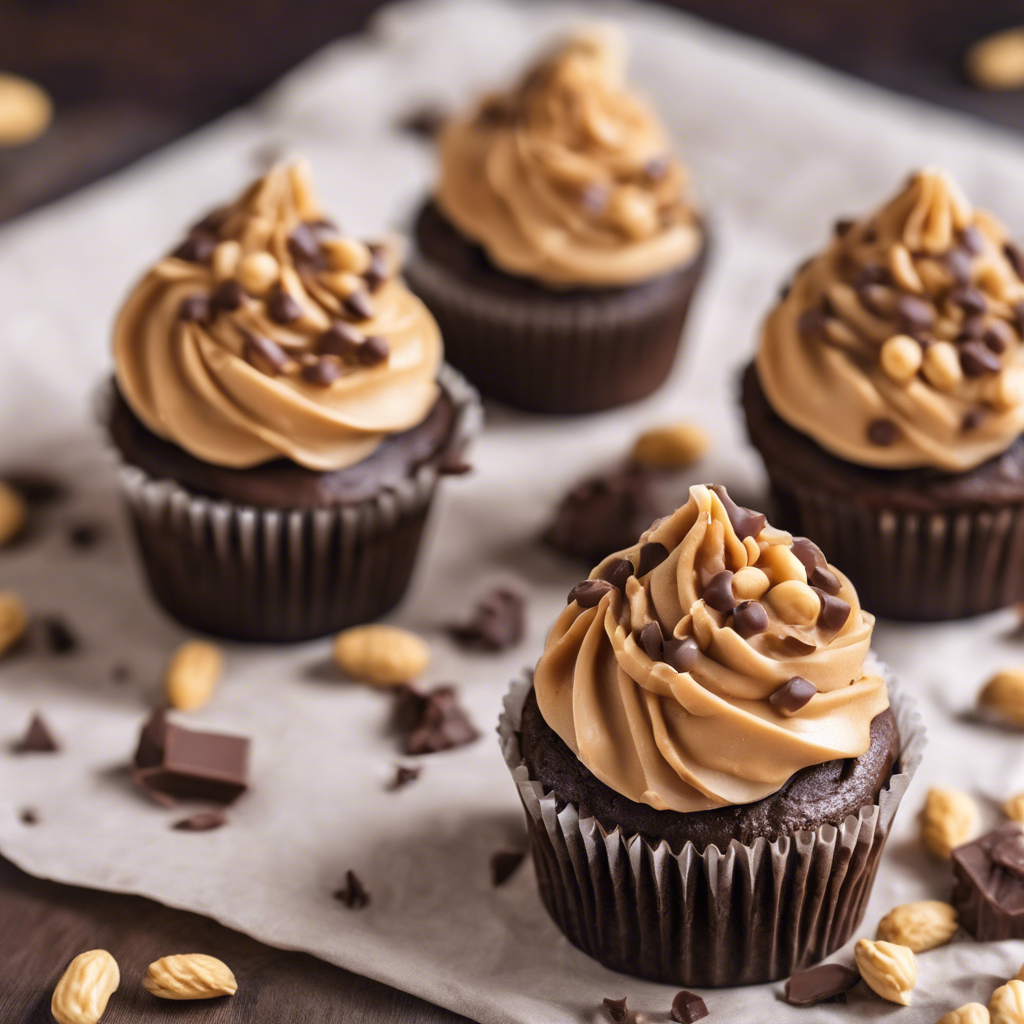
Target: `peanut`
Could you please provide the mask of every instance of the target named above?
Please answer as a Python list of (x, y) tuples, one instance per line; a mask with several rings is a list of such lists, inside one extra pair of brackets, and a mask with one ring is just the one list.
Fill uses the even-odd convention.
[(118, 988), (120, 977), (118, 965), (110, 953), (104, 950), (92, 950), (78, 955), (69, 964), (54, 990), (51, 1002), (51, 1014), (59, 1024), (96, 1024), (102, 1016), (112, 993)]
[(934, 786), (928, 793), (921, 816), (922, 839), (929, 851), (941, 859), (949, 859), (952, 850), (973, 838), (977, 834), (979, 819), (978, 809), (973, 799), (961, 791)]
[(1008, 669), (997, 673), (986, 683), (979, 695), (978, 701), (980, 707), (1006, 722), (1020, 728), (1024, 728), (1024, 669)]
[(678, 423), (650, 429), (641, 434), (635, 442), (632, 454), (633, 461), (645, 466), (662, 469), (682, 469), (698, 461), (706, 452), (709, 446), (709, 439), (703, 430), (694, 424)]
[(191, 1000), (210, 999), (233, 994), (239, 989), (234, 974), (227, 965), (217, 958), (204, 954), (179, 954), (161, 958), (149, 965), (142, 987), (158, 998), (173, 1000)]
[(168, 703), (173, 707), (182, 710), (196, 710), (208, 703), (223, 672), (224, 658), (219, 648), (206, 641), (190, 641), (180, 646), (172, 658), (166, 671), (165, 684)]
[(991, 1024), (1024, 1024), (1024, 981), (1013, 979), (996, 989), (989, 1002), (988, 1007)]
[(368, 625), (351, 628), (340, 633), (334, 641), (334, 653), (337, 663), (345, 673), (354, 678), (385, 686), (411, 682), (426, 668), (430, 657), (429, 647), (421, 638), (403, 629), (385, 625)]
[(864, 981), (875, 993), (885, 1000), (903, 1005), (910, 1005), (918, 973), (914, 954), (908, 947), (883, 941), (876, 942), (866, 939), (860, 939), (855, 946), (855, 961)]
[(905, 946), (916, 954), (945, 944), (952, 938), (958, 927), (957, 913), (951, 905), (940, 901), (927, 900), (907, 904), (896, 907), (879, 922), (876, 938)]

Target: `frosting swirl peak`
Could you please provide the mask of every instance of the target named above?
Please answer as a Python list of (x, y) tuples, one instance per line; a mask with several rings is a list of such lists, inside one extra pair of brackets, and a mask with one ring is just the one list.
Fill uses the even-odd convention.
[(625, 90), (625, 46), (618, 37), (602, 31), (575, 35), (535, 65), (510, 92), (487, 95), (473, 110), (447, 124), (440, 141), (441, 174), (434, 197), (446, 216), (468, 237), (482, 245), (494, 263), (506, 271), (554, 286), (604, 287), (625, 285), (664, 274), (686, 263), (698, 251), (702, 232), (686, 196), (686, 173), (670, 152), (664, 132), (648, 106)]
[(213, 212), (193, 227), (185, 241), (149, 271), (127, 299), (114, 328), (114, 352), (118, 389), (145, 427), (200, 459), (220, 466), (244, 468), (284, 457), (315, 471), (342, 469), (369, 456), (388, 435), (410, 429), (425, 419), (440, 394), (435, 378), (443, 355), (439, 329), (427, 310), (397, 277), (397, 258), (388, 245), (370, 245), (341, 234), (323, 215), (311, 191), (305, 164), (274, 167), (234, 203)]
[(770, 527), (763, 515), (735, 506), (722, 486), (693, 486), (687, 504), (646, 531), (634, 547), (606, 558), (570, 595), (570, 602), (555, 624), (534, 675), (538, 705), (547, 722), (595, 776), (628, 799), (684, 813), (759, 800), (776, 791), (799, 769), (836, 759), (860, 757), (869, 748), (871, 721), (889, 706), (884, 680), (863, 670), (875, 619), (861, 609), (852, 584), (827, 562), (815, 544)]

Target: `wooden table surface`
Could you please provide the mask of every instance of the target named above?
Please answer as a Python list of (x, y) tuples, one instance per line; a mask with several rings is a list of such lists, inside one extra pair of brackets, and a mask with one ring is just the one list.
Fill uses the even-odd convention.
[[(200, 5), (148, 3), (135, 0), (0, 0), (0, 69), (23, 73), (45, 85), (56, 100), (57, 116), (49, 133), (34, 144), (0, 154), (0, 222), (116, 169), (253, 96), (291, 66), (337, 35), (362, 27), (380, 0), (348, 0), (333, 4), (311, 0), (206, 0)], [(97, 893), (34, 879), (0, 858), (0, 1024), (48, 1021), (52, 987), (72, 955), (96, 946), (111, 950), (121, 965), (122, 986), (104, 1017), (104, 1024), (133, 1021), (258, 1022), (441, 1023), (464, 1019), (304, 955), (278, 952), (196, 915), (169, 910), (144, 899)], [(961, 58), (966, 46), (987, 33), (1024, 21), (1018, 0), (875, 0), (815, 0), (665, 0), (718, 22), (781, 44), (878, 83), (1024, 130), (1024, 93), (990, 94), (970, 87), (961, 77)], [(221, 957), (235, 969), (241, 988), (234, 998), (209, 1003), (175, 1004), (154, 1000), (139, 985), (148, 962), (173, 952), (207, 952)]]

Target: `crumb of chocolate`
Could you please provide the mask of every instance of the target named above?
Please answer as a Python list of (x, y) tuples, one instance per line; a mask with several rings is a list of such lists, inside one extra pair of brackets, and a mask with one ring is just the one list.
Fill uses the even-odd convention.
[(334, 892), (334, 898), (341, 902), (349, 909), (364, 909), (371, 901), (370, 895), (354, 871), (346, 870), (344, 886)]

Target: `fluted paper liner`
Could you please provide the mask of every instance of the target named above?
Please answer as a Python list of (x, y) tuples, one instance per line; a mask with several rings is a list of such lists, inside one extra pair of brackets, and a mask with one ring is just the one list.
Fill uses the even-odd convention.
[(734, 840), (724, 852), (713, 846), (699, 854), (691, 842), (676, 854), (664, 840), (655, 847), (639, 836), (626, 837), (619, 828), (609, 832), (573, 803), (564, 803), (531, 776), (521, 756), (519, 731), (523, 706), (532, 687), (532, 673), (515, 682), (505, 699), (498, 729), (501, 747), (526, 813), (532, 854), (541, 897), (556, 924), (575, 945), (611, 969), (678, 986), (712, 987), (766, 982), (784, 978), (826, 957), (852, 937), (862, 918), (882, 851), (898, 805), (921, 760), (926, 735), (919, 714), (884, 669), (902, 744), (897, 768), (875, 802), (836, 826), (827, 824), (770, 842), (763, 838), (748, 846)]
[[(294, 641), (321, 636), (353, 624), (373, 620), (397, 604), (409, 584), (444, 453), (459, 453), (479, 430), (483, 419), (478, 394), (460, 374), (445, 364), (437, 377), (456, 408), (452, 432), (440, 457), (420, 466), (413, 475), (360, 502), (328, 508), (302, 509), (263, 508), (197, 495), (172, 480), (158, 479), (119, 459), (119, 478), (151, 591), (162, 606), (177, 620), (200, 631), (242, 640)], [(112, 390), (100, 395), (101, 419), (109, 408)]]

